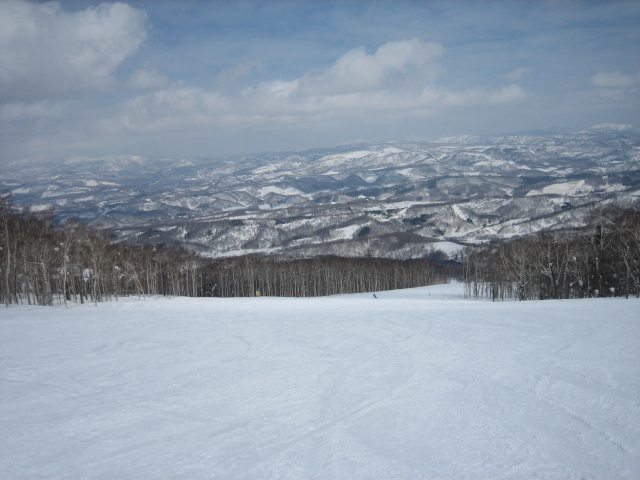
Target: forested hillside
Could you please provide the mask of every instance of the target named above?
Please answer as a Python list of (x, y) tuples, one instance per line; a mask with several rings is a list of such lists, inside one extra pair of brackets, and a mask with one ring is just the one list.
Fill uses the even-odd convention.
[(273, 256), (245, 256), (221, 259), (204, 258), (180, 248), (151, 245), (133, 245), (111, 242), (104, 235), (78, 223), (68, 222), (63, 226), (54, 227), (51, 214), (41, 215), (16, 211), (4, 200), (0, 204), (0, 237), (2, 282), (0, 288), (0, 297), (5, 304), (20, 303), (47, 305), (58, 303), (112, 300), (124, 295), (233, 296), (312, 296), (405, 288), (431, 284), (444, 280), (444, 271), (429, 259), (395, 260), (368, 258), (340, 258), (336, 257), (292, 258)]
[(492, 244), (484, 247), (467, 250), (464, 266), (465, 281), (468, 295), (474, 297), (489, 297), (494, 299), (516, 298), (520, 300), (535, 299), (552, 299), (640, 295), (640, 211), (603, 210), (593, 213), (595, 228), (591, 231), (572, 231), (552, 234), (546, 233)]

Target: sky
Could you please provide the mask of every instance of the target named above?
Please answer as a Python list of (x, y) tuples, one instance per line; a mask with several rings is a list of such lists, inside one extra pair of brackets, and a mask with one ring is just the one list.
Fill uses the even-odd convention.
[(640, 125), (640, 1), (390, 1), (140, 1), (103, 3), (86, 1), (35, 2), (2, 0), (0, 4), (0, 165), (27, 159), (36, 161), (132, 154), (153, 157), (214, 157), (273, 150), (295, 150), (363, 142), (426, 140), (448, 135), (508, 133), (550, 129), (575, 130), (605, 123)]

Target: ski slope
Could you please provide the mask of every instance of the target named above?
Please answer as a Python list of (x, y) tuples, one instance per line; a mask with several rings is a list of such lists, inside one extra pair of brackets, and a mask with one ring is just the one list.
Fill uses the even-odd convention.
[(312, 299), (193, 299), (181, 298), (123, 299), (116, 303), (65, 307), (14, 307), (0, 310), (0, 479), (458, 479), (640, 479), (640, 300), (628, 299), (495, 303), (462, 299), (460, 284), (391, 292)]

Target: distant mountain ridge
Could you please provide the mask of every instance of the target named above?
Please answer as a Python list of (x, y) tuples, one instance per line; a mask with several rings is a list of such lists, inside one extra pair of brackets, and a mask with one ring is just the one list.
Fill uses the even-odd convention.
[(455, 252), (454, 244), (467, 244), (549, 230), (585, 227), (589, 222), (589, 211), (596, 206), (617, 205), (637, 208), (640, 204), (640, 132), (637, 128), (606, 125), (576, 133), (478, 137), (470, 136), (448, 137), (429, 142), (403, 142), (318, 149), (301, 152), (274, 152), (226, 159), (150, 158), (139, 156), (116, 156), (93, 159), (79, 158), (49, 165), (15, 164), (6, 169), (0, 181), (0, 191), (10, 193), (14, 202), (37, 211), (53, 208), (59, 222), (73, 217), (103, 229), (118, 241), (180, 244), (210, 256), (243, 254), (249, 252), (276, 252), (302, 256), (328, 254), (406, 258), (422, 256), (432, 248), (441, 246), (451, 253)]

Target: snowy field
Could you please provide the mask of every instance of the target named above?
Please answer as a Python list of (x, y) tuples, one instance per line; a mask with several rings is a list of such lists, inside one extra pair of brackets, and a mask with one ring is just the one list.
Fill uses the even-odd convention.
[(495, 303), (462, 299), (459, 284), (368, 295), (354, 295), (315, 299), (205, 299), (159, 298), (69, 307), (16, 307), (0, 310), (0, 479), (494, 479), (640, 479), (640, 302), (635, 299)]

